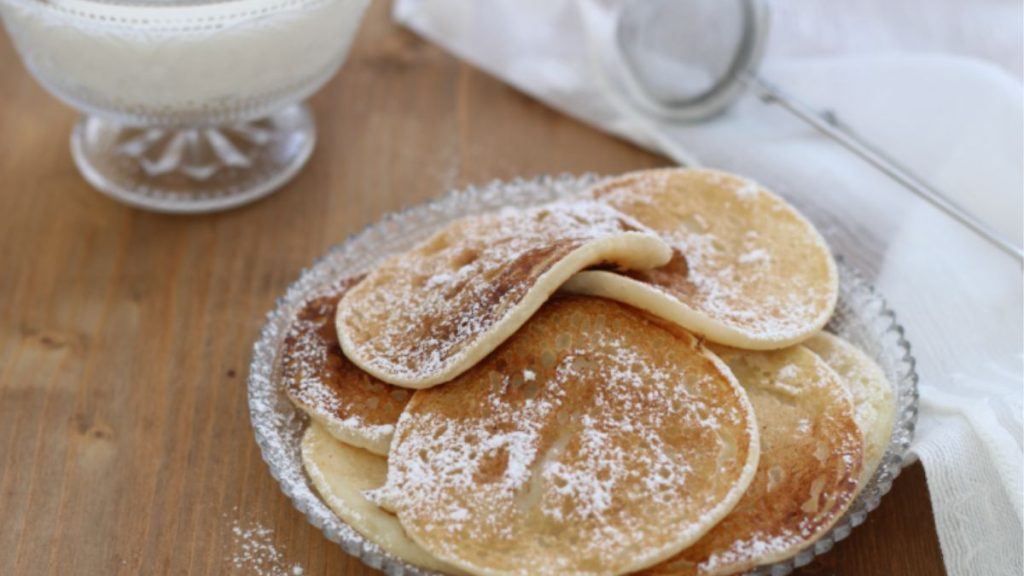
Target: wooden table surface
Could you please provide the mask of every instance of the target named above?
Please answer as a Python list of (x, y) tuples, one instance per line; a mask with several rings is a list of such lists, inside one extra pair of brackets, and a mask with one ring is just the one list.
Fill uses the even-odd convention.
[[(668, 164), (666, 160), (582, 125), (515, 91), (390, 23), (386, 4), (378, 2), (370, 10), (346, 67), (312, 100), (320, 131), (318, 147), (306, 169), (282, 191), (254, 205), (217, 215), (181, 217), (152, 214), (124, 207), (91, 190), (77, 173), (69, 155), (68, 136), (75, 114), (44, 92), (26, 73), (6, 37), (0, 45), (0, 574), (290, 574), (296, 565), (305, 574), (373, 574), (327, 539), (290, 505), (262, 461), (249, 425), (245, 385), (251, 348), (267, 311), (305, 265), (350, 233), (390, 211), (437, 196), (454, 187), (501, 178), (569, 172), (613, 173)], [(918, 464), (906, 470), (865, 526), (799, 574), (886, 575), (944, 573), (923, 472)]]

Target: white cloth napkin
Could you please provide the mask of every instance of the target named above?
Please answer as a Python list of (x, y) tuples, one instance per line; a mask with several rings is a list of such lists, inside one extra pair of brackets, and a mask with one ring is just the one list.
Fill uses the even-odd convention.
[[(428, 39), (559, 110), (687, 164), (698, 162), (752, 176), (790, 199), (827, 232), (835, 250), (868, 275), (891, 303), (912, 342), (921, 378), (921, 418), (911, 453), (924, 463), (945, 565), (951, 575), (1019, 576), (1022, 572), (1022, 501), (1024, 342), (1024, 292), (1021, 265), (842, 149), (777, 108), (745, 96), (725, 115), (700, 125), (672, 125), (645, 116), (625, 97), (611, 42), (617, 0), (397, 0), (394, 18)], [(1004, 71), (1020, 64), (1012, 55), (999, 67), (960, 57), (899, 53), (797, 58), (792, 37), (800, 31), (775, 22), (790, 43), (770, 44), (762, 75), (811, 104), (836, 111), (842, 119), (1006, 235), (1021, 241), (1024, 180), (1024, 115), (1020, 82)], [(946, 17), (957, 19), (956, 49), (967, 40), (972, 5), (985, 25), (994, 15), (1021, 20), (1020, 4), (994, 0), (972, 3), (934, 0), (927, 20), (938, 30)], [(975, 54), (993, 51), (990, 33)], [(883, 37), (884, 21), (873, 33)], [(803, 19), (791, 26), (814, 26)]]

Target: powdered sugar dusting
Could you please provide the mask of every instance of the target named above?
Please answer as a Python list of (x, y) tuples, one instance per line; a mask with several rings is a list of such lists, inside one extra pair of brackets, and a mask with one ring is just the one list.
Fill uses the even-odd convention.
[(715, 320), (755, 340), (789, 340), (816, 330), (830, 314), (836, 290), (831, 256), (812, 226), (784, 201), (749, 180), (714, 171), (689, 169), (648, 171), (628, 175), (597, 185), (589, 195), (626, 213), (662, 234), (663, 239), (673, 248), (674, 260), (666, 267), (629, 274)]
[(283, 552), (274, 544), (274, 531), (259, 523), (243, 524), (236, 520), (231, 525), (234, 551), (230, 559), (232, 565), (235, 569), (245, 573), (260, 576), (303, 576), (305, 569), (297, 563), (289, 563), (285, 560)]
[(803, 548), (825, 531), (843, 514), (853, 499), (860, 468), (861, 437), (843, 386), (812, 353), (800, 346), (773, 352), (752, 352), (721, 348), (716, 350), (748, 392), (761, 426), (762, 452), (754, 480), (732, 512), (697, 543), (670, 560), (650, 570), (654, 574), (677, 574), (687, 576), (699, 574), (737, 573)]
[(770, 262), (770, 256), (768, 252), (761, 248), (757, 248), (744, 253), (738, 258), (738, 262), (742, 264), (765, 263)]
[(762, 531), (753, 531), (748, 538), (737, 540), (728, 548), (715, 552), (705, 561), (699, 564), (702, 573), (714, 573), (722, 568), (747, 563), (752, 559), (765, 558), (806, 542), (806, 538), (811, 535), (811, 531), (803, 527), (794, 530), (785, 529), (778, 533), (766, 533)]
[(761, 188), (754, 182), (747, 180), (742, 182), (739, 186), (733, 188), (733, 193), (742, 201), (748, 201), (757, 198), (761, 192)]
[[(665, 542), (691, 537), (711, 521), (747, 465), (751, 421), (736, 392), (708, 359), (678, 334), (656, 326), (628, 309), (603, 300), (559, 298), (547, 304), (497, 352), (467, 374), (445, 386), (420, 392), (401, 420), (392, 450), (387, 485), (372, 495), (394, 505), (407, 528), (417, 531), (418, 538), (449, 553), (474, 558), (490, 543), (501, 542), (498, 564), (530, 571), (546, 561), (553, 570), (576, 570), (579, 559), (609, 568), (655, 550)], [(561, 535), (554, 540), (540, 537), (547, 530)]]
[(285, 338), (282, 360), (282, 375), (288, 383), (290, 396), (299, 406), (325, 423), (336, 434), (344, 433), (346, 441), (384, 453), (394, 431), (394, 426), (409, 397), (408, 391), (393, 387), (363, 372), (344, 356), (338, 344), (334, 323), (337, 302), (349, 287), (359, 281), (359, 276), (339, 281), (335, 288), (304, 303)]
[[(324, 531), (331, 540), (341, 542), (347, 552), (386, 572), (425, 575), (427, 571), (389, 556), (335, 517), (307, 483), (298, 454), (298, 442), (307, 419), (300, 417), (285, 396), (276, 369), (281, 340), (301, 301), (339, 277), (374, 266), (381, 256), (403, 250), (458, 215), (491, 210), (502, 205), (527, 205), (550, 200), (560, 194), (570, 194), (594, 183), (593, 176), (570, 176), (523, 181), (501, 182), (449, 195), (440, 201), (382, 220), (359, 236), (334, 249), (304, 273), (275, 306), (262, 331), (249, 372), (249, 402), (256, 439), (269, 468), (299, 510)], [(883, 365), (899, 395), (899, 418), (880, 473), (871, 480), (856, 507), (833, 534), (823, 537), (818, 553), (813, 546), (795, 557), (799, 565), (806, 563), (861, 521), (877, 504), (900, 471), (900, 460), (912, 435), (916, 401), (912, 363), (898, 363), (909, 358), (903, 341), (892, 331), (898, 328), (883, 300), (849, 266), (840, 266), (843, 281), (840, 304), (831, 328), (866, 349)], [(793, 568), (794, 557), (770, 568), (772, 572), (786, 573)]]
[[(647, 231), (651, 242), (660, 244), (654, 234), (630, 218), (599, 202), (559, 202), (527, 210), (507, 208), (493, 213), (457, 221), (408, 252), (386, 261), (341, 301), (338, 319), (353, 343), (348, 353), (393, 381), (420, 381), (443, 372), (474, 346), (524, 298), (540, 276), (573, 251), (595, 240)], [(650, 259), (650, 254), (635, 254), (624, 260), (624, 254), (609, 254), (605, 265), (618, 266)]]

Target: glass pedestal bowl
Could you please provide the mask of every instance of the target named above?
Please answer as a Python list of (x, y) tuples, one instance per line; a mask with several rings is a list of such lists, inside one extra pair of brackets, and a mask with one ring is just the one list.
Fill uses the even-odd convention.
[(369, 0), (44, 0), (0, 0), (0, 13), (22, 59), (37, 81), (61, 100), (84, 114), (72, 132), (71, 147), (74, 160), (86, 180), (105, 194), (136, 207), (165, 212), (208, 212), (230, 208), (259, 199), (283, 185), (302, 168), (314, 148), (316, 132), (312, 116), (303, 100), (320, 88), (342, 65)]

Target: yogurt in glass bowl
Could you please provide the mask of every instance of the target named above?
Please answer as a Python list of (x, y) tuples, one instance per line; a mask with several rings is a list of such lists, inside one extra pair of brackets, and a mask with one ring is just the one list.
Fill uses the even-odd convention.
[(344, 61), (370, 0), (0, 0), (0, 14), (25, 65), (41, 85), (61, 100), (84, 114), (72, 132), (71, 147), (76, 166), (93, 186), (116, 199), (141, 208), (167, 212), (208, 212), (230, 208), (258, 199), (279, 188), (302, 168), (315, 145), (315, 124), (304, 100), (331, 78)]

